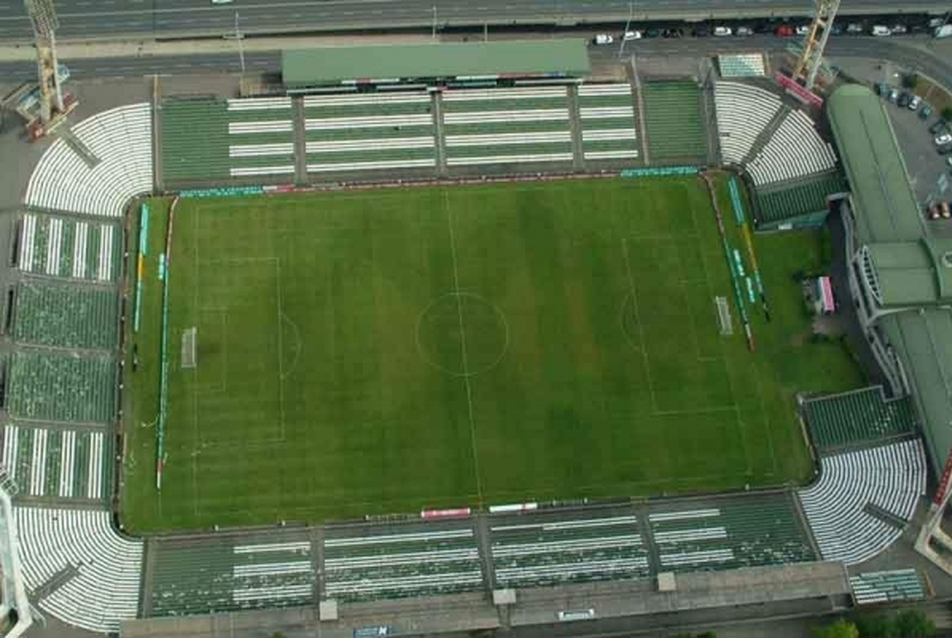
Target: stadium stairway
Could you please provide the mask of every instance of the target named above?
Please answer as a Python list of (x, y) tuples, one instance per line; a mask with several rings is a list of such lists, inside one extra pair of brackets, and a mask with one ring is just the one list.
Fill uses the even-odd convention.
[(101, 161), (91, 168), (71, 147), (64, 139), (58, 139), (44, 152), (29, 181), (24, 202), (28, 205), (46, 210), (65, 211), (99, 216), (120, 217), (128, 201), (134, 196), (151, 192), (153, 187), (151, 107), (147, 102), (114, 108), (101, 112), (73, 126), (72, 134)]
[(125, 538), (113, 530), (110, 513), (104, 510), (62, 509), (17, 506), (15, 510), (24, 579), (29, 592), (39, 590), (56, 580), (50, 592), (38, 601), (40, 609), (71, 625), (99, 633), (118, 632), (120, 621), (137, 617), (141, 580), (142, 542)]
[(821, 456), (819, 478), (813, 485), (798, 492), (801, 505), (824, 559), (842, 561), (848, 565), (859, 564), (879, 554), (900, 537), (903, 530), (867, 512), (867, 505), (872, 504), (907, 522), (911, 519), (919, 498), (926, 493), (926, 461), (922, 441), (915, 439)]

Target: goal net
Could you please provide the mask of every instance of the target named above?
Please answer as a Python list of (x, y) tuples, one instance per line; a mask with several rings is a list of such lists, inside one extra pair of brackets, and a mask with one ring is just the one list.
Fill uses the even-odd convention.
[(721, 335), (733, 335), (733, 329), (729, 306), (726, 297), (720, 296), (715, 297), (715, 302), (720, 330)]
[(186, 369), (195, 368), (197, 363), (196, 354), (197, 327), (190, 327), (184, 331), (182, 336), (181, 355), (182, 368)]

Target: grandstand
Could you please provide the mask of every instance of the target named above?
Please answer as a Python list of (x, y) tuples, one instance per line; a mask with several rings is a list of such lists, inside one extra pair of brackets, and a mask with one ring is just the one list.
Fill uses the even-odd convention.
[(426, 92), (409, 92), (393, 94), (330, 95), (304, 96), (303, 101), (305, 120), (307, 173), (318, 173), (415, 168), (434, 168), (436, 164), (436, 129), (433, 112), (433, 98)]
[[(701, 163), (708, 153), (699, 87), (690, 81), (650, 81), (643, 84), (645, 141), (633, 88), (629, 83), (362, 93), (250, 99), (164, 98), (157, 119), (159, 149), (152, 149), (152, 107), (142, 103), (103, 112), (76, 126), (73, 131), (97, 158), (92, 167), (65, 141), (53, 142), (31, 178), (19, 224), (13, 308), (2, 463), (21, 488), (15, 511), (21, 532), (24, 576), (41, 609), (91, 632), (117, 632), (121, 622), (139, 616), (168, 616), (308, 605), (330, 600), (356, 605), (375, 601), (618, 581), (646, 584), (661, 571), (682, 574), (830, 560), (857, 565), (883, 551), (901, 535), (925, 489), (927, 451), (915, 436), (924, 423), (917, 414), (937, 415), (936, 399), (924, 399), (901, 385), (806, 399), (801, 406), (819, 455), (819, 478), (808, 488), (725, 497), (668, 499), (593, 509), (561, 509), (382, 525), (358, 523), (180, 538), (130, 539), (115, 530), (108, 509), (115, 481), (112, 460), (120, 449), (115, 436), (122, 238), (120, 219), (130, 198), (153, 191), (153, 150), (169, 187), (236, 180), (286, 184), (303, 177), (368, 175), (372, 180), (400, 169), (456, 176), (488, 166), (514, 172), (528, 164), (561, 170), (604, 160), (642, 164), (645, 142), (653, 164)], [(770, 229), (825, 220), (829, 197), (845, 188), (835, 155), (803, 112), (788, 109), (769, 91), (738, 82), (717, 82), (714, 95), (723, 162), (749, 174), (758, 229)], [(909, 573), (854, 575), (852, 587), (860, 602), (920, 597)], [(878, 317), (904, 362), (927, 346), (910, 319)], [(871, 276), (854, 282), (887, 307), (893, 302), (887, 265), (872, 250)], [(946, 435), (925, 430), (934, 469)], [(944, 315), (914, 319), (944, 331)], [(929, 386), (928, 374), (909, 364), (915, 382)], [(863, 179), (850, 163), (846, 174), (854, 189)]]
[(707, 154), (707, 140), (701, 108), (701, 91), (697, 83), (691, 80), (656, 80), (644, 82), (641, 86), (644, 103), (644, 115), (651, 161), (659, 163), (705, 163)]

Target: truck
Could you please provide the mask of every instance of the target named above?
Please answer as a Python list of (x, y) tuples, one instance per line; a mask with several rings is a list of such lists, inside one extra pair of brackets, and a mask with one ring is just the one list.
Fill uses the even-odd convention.
[(936, 38), (943, 38), (947, 37), (952, 36), (952, 24), (946, 24), (935, 28), (933, 36)]

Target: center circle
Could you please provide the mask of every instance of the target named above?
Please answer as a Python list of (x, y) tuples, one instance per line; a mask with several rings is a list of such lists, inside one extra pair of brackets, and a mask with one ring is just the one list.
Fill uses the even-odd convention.
[(433, 300), (420, 314), (417, 327), (417, 343), (421, 356), (428, 364), (451, 376), (466, 377), (484, 373), (497, 365), (505, 355), (509, 344), (509, 327), (503, 312), (494, 304), (480, 295), (464, 292), (455, 292), (442, 295)]

